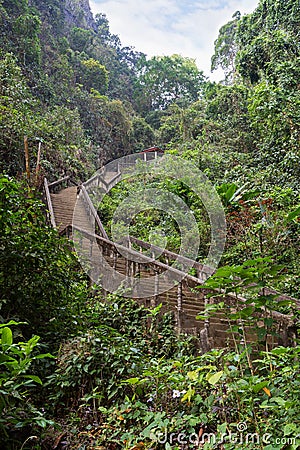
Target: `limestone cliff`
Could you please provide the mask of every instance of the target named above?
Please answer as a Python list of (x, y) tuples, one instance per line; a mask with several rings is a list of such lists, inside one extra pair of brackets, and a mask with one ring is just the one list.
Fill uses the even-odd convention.
[(89, 0), (65, 0), (64, 10), (65, 22), (67, 26), (72, 27), (78, 27), (88, 29), (92, 29), (96, 30), (96, 26), (90, 6)]
[(74, 27), (96, 30), (96, 26), (90, 6), (89, 0), (28, 0), (28, 5), (36, 8), (39, 12), (43, 21), (51, 25), (56, 32), (64, 34)]

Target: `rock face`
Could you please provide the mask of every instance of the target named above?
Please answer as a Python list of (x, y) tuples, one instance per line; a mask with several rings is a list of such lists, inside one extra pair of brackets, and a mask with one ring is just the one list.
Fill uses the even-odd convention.
[(78, 27), (86, 29), (92, 29), (96, 31), (96, 26), (90, 6), (89, 0), (65, 0), (64, 10), (65, 22), (70, 28), (74, 27)]

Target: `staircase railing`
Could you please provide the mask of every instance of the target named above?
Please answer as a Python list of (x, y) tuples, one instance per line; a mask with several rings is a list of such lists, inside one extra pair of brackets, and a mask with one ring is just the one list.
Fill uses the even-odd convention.
[[(124, 259), (125, 254), (127, 260), (123, 265), (124, 275), (132, 278), (134, 283), (139, 283), (139, 274), (142, 269), (147, 271), (151, 270), (153, 275), (163, 274), (167, 270), (170, 274), (171, 278), (177, 283), (176, 291), (171, 289), (172, 293), (170, 291), (153, 293), (152, 297), (144, 300), (139, 299), (144, 303), (151, 299), (151, 305), (155, 306), (159, 303), (163, 303), (166, 307), (171, 307), (175, 313), (177, 328), (179, 332), (187, 332), (187, 328), (186, 323), (190, 324), (189, 329), (197, 329), (201, 334), (203, 340), (204, 334), (214, 340), (213, 331), (216, 324), (210, 322), (209, 318), (203, 322), (195, 319), (197, 307), (199, 313), (204, 310), (206, 305), (211, 301), (216, 302), (216, 297), (222, 296), (222, 300), (229, 306), (236, 308), (246, 302), (246, 299), (229, 293), (225, 295), (221, 289), (214, 289), (215, 296), (208, 300), (207, 297), (209, 290), (197, 289), (197, 287), (203, 283), (203, 279), (187, 274), (177, 269), (148, 256), (144, 255), (137, 251), (115, 243), (110, 240), (96, 234), (88, 232), (77, 227), (73, 227), (73, 231), (77, 231), (79, 234), (90, 242), (91, 248), (96, 244), (101, 250), (99, 254), (102, 258), (105, 253), (112, 264), (112, 269), (116, 268), (118, 259)], [(292, 315), (283, 314), (276, 311), (272, 311), (272, 318), (274, 321), (274, 326), (277, 330), (280, 345), (292, 345), (294, 341), (294, 321)], [(219, 329), (223, 327), (224, 343), (226, 339), (226, 328), (228, 325), (225, 313), (220, 311), (217, 320), (219, 324), (217, 328)], [(193, 296), (193, 300), (191, 304), (191, 297), (187, 295), (187, 288)], [(140, 298), (134, 296), (134, 286), (132, 286), (132, 298)], [(170, 294), (173, 300), (170, 304), (168, 299)], [(269, 316), (269, 312), (265, 311), (265, 317)], [(211, 347), (207, 341), (207, 347)], [(133, 261), (139, 260), (138, 264)], [(249, 331), (250, 337), (253, 332)]]
[[(73, 225), (67, 226), (65, 232), (69, 237), (74, 238), (74, 233), (78, 232), (81, 240), (87, 239), (87, 247), (89, 248), (90, 256), (94, 255), (95, 244), (100, 250), (101, 259), (106, 252), (112, 268), (116, 269), (118, 262), (125, 275), (133, 282), (132, 293), (138, 293), (134, 290), (138, 286), (141, 272), (151, 270), (155, 280), (155, 291), (150, 300), (152, 305), (162, 302), (174, 311), (179, 332), (187, 329), (187, 323), (193, 324), (190, 328), (197, 329), (200, 335), (203, 348), (211, 348), (207, 340), (215, 338), (211, 335), (215, 332), (223, 335), (222, 339), (225, 343), (225, 331), (219, 329), (228, 326), (224, 312), (220, 312), (220, 316), (211, 323), (209, 318), (201, 323), (195, 319), (195, 307), (200, 312), (204, 310), (206, 305), (212, 301), (216, 301), (213, 296), (210, 300), (207, 295), (208, 290), (197, 290), (197, 286), (204, 283), (207, 278), (212, 275), (213, 269), (193, 260), (131, 236), (128, 243), (128, 248), (110, 240), (87, 190), (87, 186), (93, 193), (93, 187), (99, 187), (101, 183), (105, 183), (108, 188), (120, 178), (122, 172), (118, 172), (106, 182), (99, 173), (80, 187), (83, 202), (87, 212), (95, 221), (95, 233)], [(289, 346), (293, 340), (294, 321), (292, 316), (273, 311), (271, 316), (276, 322), (275, 326), (280, 336), (280, 344)], [(60, 185), (69, 181), (69, 177), (65, 177), (49, 184), (45, 177), (44, 182), (44, 189), (49, 215), (49, 219), (53, 227), (57, 228), (51, 198), (50, 189), (55, 189)], [(215, 297), (222, 295), (222, 300), (230, 307), (242, 304), (246, 300), (231, 294), (225, 294), (220, 290), (214, 289)], [(159, 288), (159, 275), (167, 271), (175, 283), (175, 287), (160, 293)], [(186, 273), (184, 267), (194, 268), (196, 276)], [(138, 250), (133, 247), (150, 251), (150, 256)], [(137, 294), (132, 298), (140, 298)], [(97, 264), (101, 264), (100, 259)], [(186, 289), (190, 289), (189, 294)], [(300, 307), (299, 302), (296, 307)], [(265, 315), (269, 314), (266, 310)]]
[(109, 237), (108, 236), (104, 228), (96, 209), (93, 204), (90, 198), (84, 185), (81, 185), (81, 190), (83, 197), (86, 208), (87, 206), (88, 211), (93, 217), (98, 228), (102, 236), (107, 239)]
[(44, 190), (46, 201), (47, 208), (48, 214), (48, 219), (50, 222), (53, 228), (56, 229), (56, 223), (53, 208), (48, 182), (46, 176), (44, 179)]
[(173, 252), (147, 242), (143, 241), (132, 236), (129, 237), (131, 244), (134, 244), (142, 249), (150, 250), (154, 258), (156, 254), (159, 255), (159, 258), (164, 258), (165, 263), (169, 266), (171, 261), (176, 261), (176, 264), (181, 264), (188, 267), (196, 269), (196, 277), (203, 282), (214, 273), (214, 269), (210, 267), (200, 263), (187, 257), (179, 255)]

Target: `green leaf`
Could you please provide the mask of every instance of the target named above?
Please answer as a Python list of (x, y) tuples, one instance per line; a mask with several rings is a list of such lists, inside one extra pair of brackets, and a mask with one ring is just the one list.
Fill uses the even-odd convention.
[(217, 426), (218, 433), (222, 434), (226, 434), (227, 429), (228, 425), (227, 423), (223, 423), (223, 424)]
[(45, 419), (41, 418), (40, 418), (36, 419), (36, 421), (37, 425), (43, 428), (45, 428), (48, 424), (48, 423)]
[(188, 419), (188, 421), (189, 425), (194, 427), (195, 426), (198, 424), (199, 424), (199, 417), (192, 417)]
[(104, 407), (101, 407), (101, 405), (98, 409), (101, 413), (106, 414), (108, 413), (108, 409)]
[(288, 436), (295, 433), (296, 434), (298, 430), (298, 426), (294, 423), (289, 423), (284, 426), (284, 436)]
[(285, 354), (289, 352), (289, 349), (284, 347), (277, 347), (279, 348), (275, 348), (271, 350), (271, 353), (275, 355), (280, 355)]
[(34, 359), (38, 359), (49, 358), (54, 358), (55, 360), (55, 356), (49, 353), (44, 353), (46, 354), (40, 354), (34, 357)]
[(207, 374), (207, 380), (210, 384), (214, 385), (218, 383), (224, 372), (225, 371), (220, 371), (213, 374)]
[(43, 384), (41, 379), (37, 376), (33, 375), (23, 375), (23, 378), (25, 378), (33, 381), (41, 385)]
[(190, 402), (192, 397), (193, 395), (194, 397), (195, 391), (191, 386), (190, 386), (188, 390), (184, 395), (181, 400), (181, 402), (183, 402), (187, 400)]
[(0, 364), (2, 364), (3, 362), (12, 361), (16, 361), (16, 362), (18, 361), (13, 358), (9, 356), (2, 353), (0, 355)]
[(13, 341), (12, 332), (10, 328), (6, 327), (2, 329), (1, 340), (2, 346), (8, 346), (12, 345)]
[(209, 317), (207, 316), (201, 315), (197, 315), (196, 318), (196, 320), (205, 320)]
[(140, 379), (136, 377), (132, 377), (134, 378), (130, 378), (126, 380), (124, 380), (123, 379), (122, 384), (129, 384), (133, 385), (139, 383)]
[(281, 406), (285, 406), (286, 403), (284, 399), (280, 397), (273, 397), (272, 400), (272, 402), (276, 402), (277, 404)]
[(252, 316), (253, 313), (255, 308), (253, 307), (247, 307), (243, 309), (240, 312), (241, 318), (246, 319)]
[(199, 375), (199, 371), (197, 370), (193, 371), (187, 372), (187, 377), (192, 381), (196, 381), (198, 379)]
[(298, 206), (295, 210), (288, 214), (287, 219), (286, 217), (287, 222), (291, 221), (300, 215), (300, 206)]
[(261, 390), (268, 385), (269, 382), (268, 381), (265, 381), (261, 382), (252, 387), (252, 390), (256, 393), (257, 393)]
[(228, 203), (229, 202), (231, 201), (234, 195), (237, 190), (237, 186), (233, 183), (232, 183), (227, 190), (224, 195), (224, 196)]

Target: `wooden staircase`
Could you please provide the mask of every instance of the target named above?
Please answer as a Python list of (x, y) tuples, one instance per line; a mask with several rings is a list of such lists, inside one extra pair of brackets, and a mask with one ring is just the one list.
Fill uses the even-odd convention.
[(54, 212), (55, 220), (57, 228), (59, 233), (63, 233), (67, 227), (72, 225), (74, 206), (76, 202), (77, 198), (77, 186), (73, 186), (65, 189), (58, 193), (51, 193), (51, 200)]
[[(244, 299), (231, 295), (220, 296), (220, 291), (213, 292), (198, 288), (212, 273), (212, 269), (194, 261), (192, 265), (196, 271), (196, 276), (191, 276), (172, 266), (172, 262), (177, 259), (180, 264), (180, 256), (152, 245), (153, 254), (151, 258), (143, 253), (151, 244), (131, 238), (127, 248), (109, 240), (94, 206), (86, 190), (86, 186), (99, 186), (104, 183), (106, 188), (111, 188), (110, 182), (116, 184), (118, 177), (118, 173), (112, 172), (101, 178), (94, 177), (80, 187), (75, 186), (67, 187), (56, 193), (50, 192), (53, 186), (57, 188), (58, 182), (50, 184), (44, 183), (50, 221), (60, 234), (66, 234), (71, 238), (80, 255), (80, 261), (92, 280), (101, 286), (107, 278), (114, 278), (116, 273), (120, 275), (120, 279), (126, 280), (125, 285), (118, 286), (118, 275), (116, 281), (116, 290), (133, 298), (149, 307), (162, 303), (162, 312), (173, 311), (178, 332), (196, 335), (203, 352), (212, 348), (233, 347), (240, 343), (251, 343), (255, 346), (259, 346), (256, 333), (246, 321), (238, 320), (234, 323), (228, 321), (228, 314), (239, 310), (243, 305)], [(279, 345), (292, 345), (295, 341), (295, 329), (293, 317), (275, 312), (266, 312), (264, 317), (272, 317), (274, 324), (272, 334), (267, 335), (266, 342), (269, 348)], [(197, 320), (196, 316), (204, 311), (208, 304), (220, 303), (224, 301), (224, 307), (203, 320)], [(230, 331), (235, 324), (244, 329), (244, 335)], [(264, 327), (263, 317), (257, 317), (257, 325)], [(141, 285), (146, 279), (153, 280), (152, 284)], [(161, 257), (155, 259), (156, 248)]]

